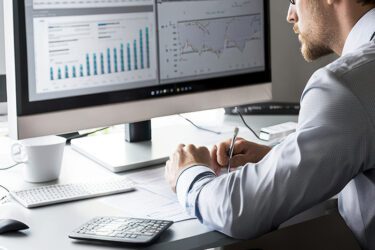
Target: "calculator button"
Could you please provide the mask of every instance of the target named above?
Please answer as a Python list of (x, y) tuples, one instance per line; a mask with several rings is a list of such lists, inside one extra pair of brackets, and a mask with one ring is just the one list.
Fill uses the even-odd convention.
[(145, 219), (133, 218), (105, 217), (100, 218), (96, 218), (85, 224), (75, 231), (75, 235), (70, 235), (71, 238), (83, 239), (90, 240), (94, 239), (104, 241), (113, 241), (135, 243), (148, 243), (158, 237), (160, 233), (168, 228), (172, 223), (164, 221)]

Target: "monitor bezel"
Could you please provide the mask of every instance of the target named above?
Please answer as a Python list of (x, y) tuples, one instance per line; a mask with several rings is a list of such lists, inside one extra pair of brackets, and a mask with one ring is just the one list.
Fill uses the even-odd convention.
[[(63, 98), (39, 101), (29, 101), (28, 68), (26, 30), (25, 5), (25, 0), (13, 2), (14, 37), (16, 73), (16, 89), (17, 101), (17, 115), (22, 116), (38, 114), (66, 110), (96, 106), (143, 100), (162, 98), (170, 96), (175, 96), (238, 87), (247, 86), (271, 82), (271, 63), (270, 40), (270, 19), (269, 0), (263, 0), (264, 6), (264, 30), (265, 52), (265, 70), (261, 72), (243, 74), (225, 77), (222, 77), (160, 85), (153, 87), (93, 94), (81, 96)], [(161, 96), (152, 96), (150, 92), (168, 88), (175, 89), (189, 87), (190, 91), (186, 92), (180, 92), (168, 93)]]

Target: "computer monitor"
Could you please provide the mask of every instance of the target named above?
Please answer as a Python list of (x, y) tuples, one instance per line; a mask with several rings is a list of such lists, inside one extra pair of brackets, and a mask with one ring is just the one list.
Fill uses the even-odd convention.
[(69, 1), (53, 0), (21, 0), (17, 1), (5, 1), (6, 35), (6, 45), (9, 115), (10, 133), (13, 138), (19, 139), (52, 134), (59, 134), (89, 128), (148, 120), (154, 117), (269, 100), (271, 99), (270, 39), (269, 28), (269, 0), (210, 0), (192, 1), (150, 0), (73, 0)]

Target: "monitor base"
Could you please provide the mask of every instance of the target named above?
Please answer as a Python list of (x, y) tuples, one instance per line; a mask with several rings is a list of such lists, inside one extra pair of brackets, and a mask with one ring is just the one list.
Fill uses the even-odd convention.
[(200, 130), (188, 125), (175, 125), (171, 126), (153, 128), (152, 133), (152, 140), (148, 141), (131, 143), (125, 141), (125, 134), (120, 132), (104, 135), (94, 136), (77, 139), (71, 141), (71, 147), (75, 150), (115, 173), (165, 163), (180, 143), (189, 144), (193, 144), (201, 146), (208, 146), (209, 148), (220, 141), (230, 138), (233, 132), (233, 127), (220, 127), (212, 128), (223, 132), (219, 135)]

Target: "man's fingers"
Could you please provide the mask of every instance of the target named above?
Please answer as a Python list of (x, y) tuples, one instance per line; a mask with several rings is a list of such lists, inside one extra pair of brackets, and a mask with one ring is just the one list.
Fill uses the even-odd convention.
[(217, 145), (217, 161), (219, 165), (224, 166), (228, 164), (228, 156), (229, 144), (225, 142), (223, 143), (219, 143), (221, 144)]
[(231, 167), (235, 168), (246, 165), (247, 163), (251, 162), (246, 155), (240, 154), (233, 156), (230, 162), (231, 162)]
[(251, 143), (243, 139), (238, 139), (240, 140), (236, 140), (234, 147), (233, 154), (243, 154), (251, 149), (250, 146), (251, 148)]
[[(217, 155), (217, 161), (221, 166), (225, 166), (228, 165), (228, 159), (229, 161), (228, 153), (230, 148), (231, 140), (233, 139), (227, 139), (227, 140), (217, 145), (218, 150)], [(235, 142), (234, 150), (233, 152), (234, 154), (239, 153), (244, 151), (246, 146), (241, 144), (246, 144), (244, 139), (240, 137), (238, 137)], [(240, 143), (241, 145), (238, 151), (236, 148), (237, 148)]]
[(215, 145), (212, 149), (210, 153), (211, 158), (212, 162), (211, 164), (213, 168), (213, 169), (217, 175), (219, 175), (221, 168), (222, 167), (218, 164), (217, 159), (217, 146)]
[(199, 153), (208, 154), (209, 154), (209, 151), (207, 147), (198, 147), (197, 150)]
[(196, 146), (192, 144), (189, 144), (185, 146), (186, 151), (191, 152), (197, 150)]

